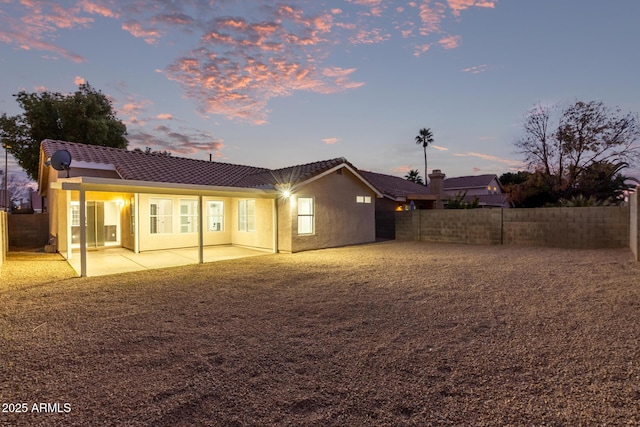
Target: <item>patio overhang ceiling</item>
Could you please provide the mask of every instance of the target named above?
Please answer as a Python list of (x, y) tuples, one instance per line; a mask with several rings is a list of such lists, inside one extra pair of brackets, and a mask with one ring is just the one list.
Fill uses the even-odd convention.
[(72, 178), (64, 179), (51, 184), (52, 188), (75, 191), (115, 192), (122, 193), (138, 193), (195, 196), (240, 197), (269, 198), (271, 199), (277, 197), (279, 193), (276, 189), (270, 188), (248, 188), (221, 186), (213, 186), (143, 181), (93, 177), (76, 177)]

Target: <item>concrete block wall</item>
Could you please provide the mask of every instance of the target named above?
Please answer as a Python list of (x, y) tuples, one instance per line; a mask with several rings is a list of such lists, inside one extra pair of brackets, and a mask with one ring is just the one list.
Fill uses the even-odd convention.
[(501, 244), (501, 210), (493, 210), (488, 209), (475, 211), (465, 210), (419, 210), (421, 217), (419, 235), (419, 240), (429, 242), (445, 242), (474, 244), (497, 245)]
[(48, 243), (49, 237), (49, 213), (41, 213), (39, 214), (16, 214), (8, 215), (9, 248), (20, 247), (29, 247), (34, 248), (39, 247), (43, 247)]
[(504, 244), (509, 245), (538, 246), (587, 249), (629, 247), (631, 233), (630, 206), (620, 207), (611, 207), (514, 209), (442, 210), (420, 210), (396, 213), (396, 240), (415, 240), (429, 242), (443, 242), (494, 245)]
[(403, 211), (395, 212), (395, 240), (407, 241), (420, 240), (419, 226), (420, 222), (420, 213), (423, 211), (416, 210), (412, 211)]
[(628, 247), (629, 230), (629, 206), (612, 206), (609, 207), (551, 208), (523, 209), (505, 209), (503, 215), (503, 244), (524, 245), (584, 249)]

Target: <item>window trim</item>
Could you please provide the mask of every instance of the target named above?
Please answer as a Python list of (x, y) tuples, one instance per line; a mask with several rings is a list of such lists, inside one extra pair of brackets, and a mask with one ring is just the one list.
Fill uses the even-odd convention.
[[(173, 234), (173, 199), (167, 198), (149, 198), (149, 234), (153, 235), (162, 234)], [(161, 201), (164, 202), (169, 202), (169, 214), (152, 214), (152, 205), (160, 205), (157, 203)], [(168, 223), (168, 231), (157, 231), (160, 229), (158, 220), (164, 219), (162, 230), (164, 230)], [(156, 221), (155, 226), (156, 230), (154, 233), (154, 217)]]
[[(225, 225), (224, 223), (225, 219), (224, 204), (225, 202), (221, 200), (207, 200), (207, 232), (223, 232), (225, 229)], [(211, 208), (212, 204), (220, 204), (220, 213), (217, 215), (212, 215)], [(219, 224), (219, 229), (211, 229), (212, 221), (215, 217), (220, 219), (215, 223)]]
[[(179, 199), (179, 214), (180, 234), (198, 233), (198, 199)], [(182, 207), (187, 205), (189, 213), (185, 214), (182, 213)], [(188, 219), (187, 223), (183, 225), (183, 221), (184, 217)], [(183, 227), (187, 227), (186, 231), (183, 230)]]
[[(301, 236), (307, 236), (315, 234), (315, 197), (298, 197), (297, 202), (297, 234)], [(301, 232), (301, 218), (311, 218), (310, 226), (312, 231), (306, 232)], [(301, 205), (300, 200), (310, 200), (311, 212), (309, 213), (301, 213)]]

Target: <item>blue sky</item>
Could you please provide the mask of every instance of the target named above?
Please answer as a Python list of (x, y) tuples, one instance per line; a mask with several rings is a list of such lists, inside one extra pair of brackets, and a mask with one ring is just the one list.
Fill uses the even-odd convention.
[[(413, 140), (421, 127), (432, 128), (436, 144), (428, 149), (429, 169), (439, 168), (448, 176), (501, 173), (524, 169), (512, 143), (521, 135), (522, 116), (536, 103), (550, 104), (597, 100), (626, 111), (640, 112), (640, 89), (638, 52), (640, 0), (429, 0), (401, 1), (370, 0), (314, 1), (187, 0), (183, 1), (89, 0), (55, 2), (31, 0), (0, 0), (0, 113), (20, 114), (12, 93), (46, 90), (69, 93), (85, 80), (111, 98), (118, 117), (128, 125), (130, 148), (149, 146), (181, 156), (244, 164), (275, 168), (343, 156), (359, 168), (403, 177), (409, 169), (424, 170), (423, 151)], [(20, 170), (12, 161), (11, 171)]]

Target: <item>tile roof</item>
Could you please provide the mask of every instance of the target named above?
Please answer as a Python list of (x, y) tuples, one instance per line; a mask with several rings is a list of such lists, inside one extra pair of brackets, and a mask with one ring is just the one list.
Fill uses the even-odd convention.
[(360, 171), (360, 173), (385, 195), (394, 198), (405, 197), (410, 194), (423, 194), (428, 195), (429, 193), (428, 187), (407, 180), (399, 177), (367, 171)]
[(444, 190), (452, 189), (473, 188), (482, 187), (486, 187), (494, 177), (497, 181), (497, 175), (493, 174), (484, 174), (486, 175), (467, 176), (448, 178), (444, 180)]
[(351, 166), (344, 157), (273, 170), (256, 167), (162, 155), (115, 148), (52, 140), (44, 140), (41, 145), (45, 156), (50, 158), (56, 150), (67, 150), (71, 155), (73, 168), (73, 161), (89, 162), (113, 165), (121, 178), (131, 180), (198, 185), (242, 187), (272, 186), (281, 182), (299, 183), (343, 163)]
[(255, 187), (267, 185), (272, 185), (284, 183), (291, 183), (293, 184), (303, 182), (315, 176), (333, 168), (341, 164), (347, 164), (355, 169), (345, 158), (335, 158), (330, 160), (321, 161), (272, 170), (268, 170), (258, 173), (245, 176), (244, 178), (237, 182), (237, 186), (248, 187)]

